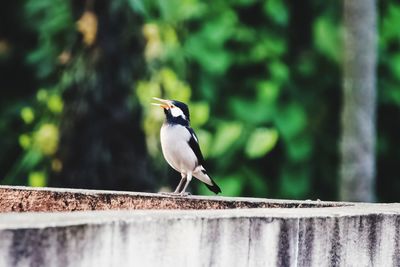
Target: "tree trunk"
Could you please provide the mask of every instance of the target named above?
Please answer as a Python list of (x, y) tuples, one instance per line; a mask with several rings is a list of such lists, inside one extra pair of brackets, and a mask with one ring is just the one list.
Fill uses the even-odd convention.
[(344, 0), (344, 25), (345, 29), (344, 48), (344, 81), (343, 86), (344, 94), (342, 114), (341, 170), (340, 199), (347, 201), (375, 201), (374, 187), (375, 183), (375, 147), (376, 79), (377, 17), (375, 0)]

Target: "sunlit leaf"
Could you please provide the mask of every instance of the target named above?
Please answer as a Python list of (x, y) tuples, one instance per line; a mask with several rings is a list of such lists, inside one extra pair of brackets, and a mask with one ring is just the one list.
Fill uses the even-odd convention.
[(191, 103), (190, 106), (190, 110), (191, 122), (193, 126), (198, 127), (203, 125), (208, 121), (209, 117), (210, 110), (209, 105), (205, 102), (197, 102), (195, 103)]
[(161, 90), (160, 86), (157, 82), (151, 81), (150, 82), (146, 81), (141, 81), (137, 84), (136, 89), (136, 94), (139, 99), (141, 104), (145, 107), (149, 107), (149, 106), (152, 101), (152, 97), (161, 97)]
[(44, 172), (31, 172), (28, 177), (28, 185), (34, 187), (42, 187), (46, 186), (47, 182), (46, 175)]
[(95, 42), (97, 34), (98, 21), (95, 13), (91, 11), (85, 11), (81, 17), (77, 22), (77, 27), (78, 31), (82, 33), (83, 37), (83, 41), (85, 45), (90, 46)]
[(145, 57), (147, 61), (150, 61), (161, 57), (164, 51), (162, 42), (160, 38), (159, 28), (157, 24), (153, 23), (148, 23), (143, 26), (143, 35), (145, 36), (147, 43), (145, 49)]
[(34, 134), (34, 145), (39, 151), (45, 155), (53, 155), (56, 151), (58, 147), (59, 135), (59, 131), (57, 127), (53, 124), (48, 123), (41, 125), (39, 129)]
[(19, 143), (22, 148), (27, 149), (31, 146), (31, 137), (29, 135), (25, 134), (21, 134), (19, 137)]
[(227, 123), (222, 123), (218, 126), (216, 134), (211, 152), (211, 155), (214, 157), (221, 156), (237, 141), (241, 134), (243, 129), (243, 125), (241, 123), (237, 122), (225, 122)]
[(186, 103), (189, 101), (191, 94), (191, 89), (189, 85), (185, 82), (179, 79), (177, 75), (172, 69), (168, 68), (163, 68), (160, 72), (159, 74), (161, 82), (165, 91), (167, 98), (176, 100), (181, 101)]
[(258, 158), (263, 156), (273, 149), (278, 139), (278, 133), (275, 129), (265, 128), (258, 128), (253, 131), (248, 140), (245, 149), (246, 155), (250, 158)]
[(32, 123), (35, 118), (35, 115), (33, 109), (29, 107), (24, 107), (21, 111), (21, 117), (26, 124), (28, 124)]
[(63, 102), (60, 96), (55, 94), (54, 94), (50, 96), (48, 100), (47, 105), (50, 111), (57, 114), (62, 112), (63, 108)]

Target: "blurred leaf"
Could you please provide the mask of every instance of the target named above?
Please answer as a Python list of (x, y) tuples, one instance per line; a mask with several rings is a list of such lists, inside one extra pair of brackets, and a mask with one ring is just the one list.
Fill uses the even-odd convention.
[(245, 147), (245, 151), (248, 157), (252, 159), (261, 157), (273, 149), (277, 142), (278, 138), (278, 133), (275, 129), (263, 128), (256, 128), (252, 133)]
[(276, 125), (277, 125), (280, 132), (284, 139), (288, 140), (293, 138), (299, 134), (306, 126), (307, 121), (307, 117), (303, 108), (298, 104), (293, 103), (288, 105), (277, 113), (276, 121)]
[(225, 122), (220, 124), (219, 123), (211, 152), (211, 156), (216, 157), (221, 156), (225, 153), (226, 153), (228, 149), (232, 147), (233, 144), (237, 141), (241, 134), (243, 129), (243, 125), (241, 123), (237, 122)]
[(29, 107), (24, 107), (21, 111), (21, 117), (26, 124), (28, 124), (32, 123), (35, 118), (35, 115), (33, 109)]
[(160, 58), (164, 51), (162, 42), (161, 42), (159, 30), (158, 25), (154, 23), (148, 23), (143, 26), (143, 33), (147, 41), (147, 43), (145, 49), (145, 57), (147, 61), (150, 61), (155, 59)]
[(230, 109), (233, 115), (237, 118), (248, 123), (257, 124), (263, 123), (269, 121), (272, 117), (272, 110), (271, 106), (269, 106), (267, 102), (256, 102), (249, 100), (244, 99), (235, 97), (231, 97), (229, 104)]
[(237, 20), (235, 13), (229, 10), (225, 10), (221, 15), (214, 19), (206, 22), (200, 31), (189, 36), (185, 44), (185, 49), (189, 56), (196, 60), (202, 67), (210, 73), (217, 74), (224, 74), (231, 63), (231, 55), (224, 49), (224, 45), (230, 36), (234, 33)]
[(40, 126), (40, 127), (34, 135), (34, 139), (33, 143), (35, 148), (36, 148), (42, 153), (45, 155), (53, 155), (56, 151), (58, 147), (59, 136), (59, 132), (57, 127), (54, 124), (46, 123)]
[(275, 23), (279, 24), (280, 25), (287, 25), (289, 16), (288, 11), (283, 0), (269, 0), (264, 2), (264, 7), (265, 13), (271, 17)]
[(81, 17), (77, 22), (77, 27), (78, 31), (82, 33), (83, 37), (83, 41), (85, 45), (90, 46), (95, 42), (97, 34), (98, 21), (97, 17), (95, 13), (90, 11), (85, 11)]
[(47, 102), (48, 97), (48, 93), (46, 89), (39, 89), (36, 94), (36, 98), (38, 101), (43, 103)]
[(179, 43), (179, 41), (176, 30), (172, 27), (166, 26), (164, 26), (161, 33), (162, 34), (162, 38), (165, 43), (165, 45), (170, 45), (168, 46), (174, 45), (178, 45)]
[(387, 15), (386, 13), (382, 18), (381, 28), (380, 32), (380, 36), (381, 45), (386, 46), (391, 40), (395, 40), (399, 41), (400, 39), (400, 33), (398, 29), (398, 26), (400, 22), (400, 5), (397, 3), (389, 3)]
[(201, 129), (197, 129), (196, 132), (196, 136), (197, 134), (200, 145), (201, 150), (204, 157), (205, 158), (207, 158), (210, 152), (212, 141), (212, 134), (209, 132)]
[(28, 181), (28, 185), (34, 187), (42, 187), (46, 186), (47, 182), (46, 175), (44, 172), (32, 172), (29, 174)]
[(167, 1), (159, 0), (158, 2), (160, 9), (162, 18), (166, 21), (175, 23), (183, 20), (190, 17), (192, 18), (200, 15), (205, 11), (206, 5), (200, 1), (194, 0), (171, 0)]
[(209, 114), (210, 110), (209, 109), (209, 105), (205, 102), (199, 102), (195, 103), (191, 103), (190, 106), (191, 113), (190, 111), (191, 120), (191, 124), (195, 127), (199, 127), (203, 125), (207, 122), (209, 118)]
[(268, 65), (272, 78), (276, 80), (276, 81), (283, 82), (288, 80), (289, 78), (289, 74), (290, 74), (288, 66), (283, 63), (280, 61), (273, 61)]
[(162, 85), (165, 90), (167, 97), (170, 99), (178, 100), (184, 102), (188, 102), (190, 98), (191, 94), (191, 89), (189, 85), (182, 81), (178, 79), (177, 75), (176, 74), (172, 69), (168, 68), (163, 68), (159, 73)]
[(149, 81), (151, 82), (145, 81), (139, 81), (136, 87), (136, 94), (139, 99), (140, 103), (145, 107), (149, 107), (150, 103), (153, 101), (151, 97), (161, 97), (161, 90), (159, 85), (157, 82)]
[(255, 37), (256, 41), (252, 40), (251, 44), (252, 46), (249, 52), (240, 57), (240, 55), (236, 55), (237, 61), (242, 64), (249, 63), (260, 63), (269, 59), (276, 59), (283, 55), (287, 50), (286, 44), (283, 39), (271, 35), (265, 34), (264, 38), (260, 40), (260, 37)]
[(149, 16), (150, 2), (151, 1), (141, 0), (128, 0), (128, 2), (131, 8), (136, 12), (147, 17)]
[(29, 21), (28, 25), (37, 35), (37, 47), (27, 56), (27, 62), (33, 65), (38, 78), (46, 78), (57, 70), (56, 66), (58, 62), (57, 58), (65, 49), (65, 47), (69, 42), (73, 40), (76, 35), (75, 25), (70, 4), (70, 2), (61, 0), (29, 0), (25, 1), (24, 0), (26, 16), (20, 21)]
[[(204, 43), (197, 39), (197, 38), (190, 39), (187, 43), (186, 47), (189, 55), (193, 58), (206, 70), (210, 73), (219, 74), (223, 74), (227, 69), (231, 63), (231, 58), (229, 54), (221, 48), (214, 49), (212, 48), (203, 47)], [(198, 38), (203, 38), (199, 36)]]
[(390, 62), (391, 71), (392, 71), (394, 76), (399, 80), (400, 80), (400, 54), (396, 54), (391, 57), (389, 62)]
[(56, 114), (58, 114), (62, 112), (63, 108), (63, 102), (60, 96), (55, 94), (54, 94), (50, 96), (48, 100), (47, 105), (50, 111)]
[(342, 48), (341, 50), (340, 31), (337, 25), (334, 24), (330, 18), (325, 16), (320, 16), (322, 17), (317, 18), (314, 23), (314, 27), (313, 31), (314, 35), (315, 45), (318, 50), (330, 59), (336, 62), (339, 62), (341, 58), (341, 54)]
[(280, 89), (278, 84), (276, 82), (270, 81), (261, 80), (257, 85), (257, 99), (258, 99), (266, 104), (274, 104), (279, 94)]
[(25, 134), (21, 134), (19, 137), (19, 142), (20, 146), (24, 149), (28, 149), (31, 145), (31, 139), (29, 135)]

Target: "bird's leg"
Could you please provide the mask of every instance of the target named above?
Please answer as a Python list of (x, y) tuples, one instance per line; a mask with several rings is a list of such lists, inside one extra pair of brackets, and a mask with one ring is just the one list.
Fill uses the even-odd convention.
[(181, 179), (179, 183), (174, 192), (174, 194), (178, 194), (180, 191), (180, 190), (186, 179), (186, 175), (182, 173), (181, 174)]
[(186, 190), (192, 178), (192, 173), (190, 172), (188, 172), (186, 177), (186, 181), (185, 185), (183, 189), (180, 193), (180, 195), (187, 195), (187, 193), (185, 193)]

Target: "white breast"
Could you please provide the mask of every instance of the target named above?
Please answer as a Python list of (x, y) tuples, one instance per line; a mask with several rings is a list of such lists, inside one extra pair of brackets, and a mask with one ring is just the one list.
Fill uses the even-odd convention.
[(191, 137), (190, 133), (184, 126), (178, 125), (174, 125), (164, 124), (161, 129), (160, 135), (161, 143), (163, 154), (167, 162), (176, 170), (181, 173), (185, 174), (194, 170), (197, 165), (197, 159), (194, 153), (190, 147), (188, 143)]

